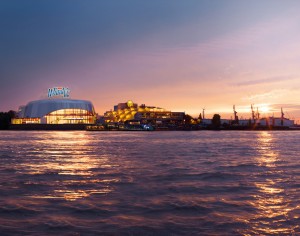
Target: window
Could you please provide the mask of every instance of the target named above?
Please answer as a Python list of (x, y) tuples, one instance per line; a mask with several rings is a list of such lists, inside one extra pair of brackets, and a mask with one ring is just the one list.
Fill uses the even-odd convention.
[(45, 116), (47, 125), (48, 124), (91, 124), (95, 123), (95, 116), (93, 113), (86, 110), (80, 109), (62, 109), (50, 113)]

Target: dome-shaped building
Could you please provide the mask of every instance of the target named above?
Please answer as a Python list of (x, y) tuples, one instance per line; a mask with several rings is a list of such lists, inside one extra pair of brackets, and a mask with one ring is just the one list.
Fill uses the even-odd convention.
[(95, 124), (96, 114), (93, 105), (90, 101), (69, 99), (45, 99), (43, 100), (31, 101), (25, 106), (20, 107), (18, 114), (18, 118), (12, 120), (12, 124)]

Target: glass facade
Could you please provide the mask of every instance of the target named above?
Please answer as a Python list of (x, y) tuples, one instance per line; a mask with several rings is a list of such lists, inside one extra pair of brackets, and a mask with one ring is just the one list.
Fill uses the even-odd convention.
[(50, 113), (45, 116), (46, 122), (44, 123), (51, 124), (94, 124), (95, 122), (96, 117), (93, 113), (86, 110), (80, 109), (62, 109), (60, 110), (54, 111)]
[(41, 122), (40, 123), (40, 118), (16, 118), (12, 119), (11, 123), (14, 124), (40, 124)]
[(29, 102), (26, 106), (21, 106), (17, 115), (16, 118), (12, 119), (12, 124), (20, 125), (25, 124), (41, 124), (58, 125), (81, 124), (77, 127), (83, 127), (82, 124), (84, 125), (95, 124), (96, 120), (96, 114), (93, 105), (90, 101), (83, 100), (65, 99), (43, 99)]

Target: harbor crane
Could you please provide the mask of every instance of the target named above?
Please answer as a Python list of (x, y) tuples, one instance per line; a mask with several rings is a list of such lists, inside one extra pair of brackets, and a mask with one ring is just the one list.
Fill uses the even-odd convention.
[(233, 105), (234, 119), (234, 121), (237, 125), (239, 122), (239, 118), (238, 120), (237, 111), (235, 109), (235, 105)]

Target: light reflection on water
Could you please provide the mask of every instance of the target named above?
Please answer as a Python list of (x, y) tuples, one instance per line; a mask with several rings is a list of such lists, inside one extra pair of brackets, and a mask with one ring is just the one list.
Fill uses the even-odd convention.
[(274, 150), (274, 138), (272, 132), (262, 132), (258, 134), (257, 142), (258, 141), (257, 145), (258, 155), (256, 159), (258, 166), (267, 167), (266, 172), (262, 174), (267, 176), (264, 180), (259, 179), (258, 181), (254, 183), (258, 190), (258, 193), (254, 195), (255, 202), (250, 202), (252, 206), (258, 209), (257, 214), (252, 221), (253, 225), (253, 232), (260, 235), (279, 234), (291, 235), (296, 233), (292, 227), (282, 227), (281, 221), (290, 221), (289, 212), (292, 210), (289, 207), (289, 199), (288, 199), (283, 186), (286, 180), (282, 177), (272, 177), (275, 176), (283, 176), (279, 174), (283, 172), (276, 163), (280, 161), (279, 153)]
[(278, 156), (278, 154), (273, 149), (273, 144), (272, 133), (264, 131), (266, 132), (260, 132), (257, 140), (258, 140), (257, 148), (260, 154), (257, 158), (257, 161), (260, 166), (272, 167), (276, 167), (276, 163)]
[(300, 198), (299, 187), (300, 177), (299, 173), (300, 163), (298, 144), (300, 140), (300, 133), (296, 132), (120, 132), (68, 132), (4, 132), (0, 138), (0, 195), (5, 197), (0, 198), (0, 231), (15, 235), (48, 232), (50, 234), (77, 235), (207, 235), (297, 235), (299, 231)]
[[(31, 162), (20, 163), (19, 167), (20, 173), (33, 176), (40, 175), (63, 175), (67, 176), (61, 183), (55, 182), (53, 191), (43, 195), (39, 195), (27, 196), (34, 198), (43, 198), (56, 199), (64, 198), (65, 200), (72, 201), (82, 198), (88, 197), (92, 194), (106, 194), (112, 191), (110, 184), (112, 182), (119, 182), (118, 178), (112, 178), (98, 179), (93, 169), (103, 168), (105, 169), (116, 168), (118, 165), (110, 163), (108, 156), (102, 155), (100, 159), (97, 155), (91, 153), (90, 147), (91, 141), (85, 132), (49, 132), (46, 137), (36, 141), (36, 148), (31, 151), (37, 155)], [(101, 189), (93, 189), (94, 183), (102, 184)], [(78, 187), (89, 186), (83, 189), (78, 189)], [(34, 182), (27, 182), (27, 184), (31, 184)], [(76, 179), (71, 178), (73, 175)]]

